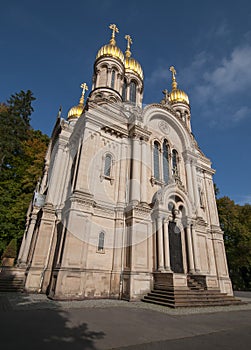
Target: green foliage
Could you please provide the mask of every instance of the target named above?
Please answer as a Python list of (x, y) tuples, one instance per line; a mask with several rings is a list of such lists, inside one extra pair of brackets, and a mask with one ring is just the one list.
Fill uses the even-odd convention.
[(15, 238), (19, 247), (24, 232), (26, 219), (26, 214), (28, 207), (33, 195), (33, 192), (37, 182), (41, 175), (46, 151), (49, 139), (47, 135), (43, 135), (40, 131), (33, 130), (29, 123), (29, 117), (33, 109), (30, 103), (35, 99), (32, 95), (32, 92), (28, 90), (26, 93), (22, 91), (18, 94), (12, 95), (7, 104), (0, 104), (0, 160), (1, 164), (0, 171), (0, 254), (11, 240)]
[(225, 245), (229, 268), (230, 275), (235, 289), (251, 290), (251, 217), (251, 204), (239, 205), (235, 204), (234, 201), (227, 197), (223, 197), (218, 199), (217, 198), (217, 203), (219, 216), (221, 227), (224, 232)]
[(32, 92), (28, 89), (26, 93), (22, 90), (18, 93), (13, 94), (15, 95), (11, 95), (10, 99), (7, 101), (8, 103), (11, 114), (16, 116), (17, 118), (22, 120), (27, 127), (29, 127), (30, 117), (33, 111), (32, 103), (35, 99)]
[(17, 241), (16, 239), (12, 239), (8, 245), (7, 246), (3, 253), (2, 258), (6, 257), (7, 258), (16, 258), (17, 256)]

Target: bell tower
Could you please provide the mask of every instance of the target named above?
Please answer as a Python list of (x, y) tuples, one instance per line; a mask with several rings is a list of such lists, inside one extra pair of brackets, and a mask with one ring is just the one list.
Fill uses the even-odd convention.
[(123, 101), (127, 102), (131, 102), (137, 106), (142, 107), (143, 93), (143, 71), (141, 66), (132, 56), (131, 58), (131, 53), (130, 48), (132, 43), (132, 39), (130, 35), (126, 35), (125, 38), (127, 41), (127, 48), (125, 52), (125, 76), (124, 80), (122, 98), (123, 96)]
[(108, 27), (112, 30), (111, 37), (109, 43), (101, 47), (96, 55), (96, 59), (94, 63), (94, 69), (92, 91), (89, 97), (91, 100), (93, 99), (97, 102), (102, 99), (105, 101), (109, 100), (112, 102), (117, 102), (122, 101), (122, 91), (124, 75), (125, 71), (124, 64), (124, 55), (120, 48), (116, 46), (115, 34), (119, 32), (118, 27), (114, 24), (112, 24)]

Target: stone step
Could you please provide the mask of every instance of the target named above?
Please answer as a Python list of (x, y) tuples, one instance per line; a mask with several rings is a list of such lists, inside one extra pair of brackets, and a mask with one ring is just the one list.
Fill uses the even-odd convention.
[(147, 299), (143, 298), (142, 301), (144, 302), (151, 303), (155, 304), (169, 307), (173, 308), (182, 307), (200, 307), (219, 306), (225, 306), (238, 305), (243, 303), (241, 301), (237, 302), (229, 301), (213, 302), (215, 301), (207, 302), (203, 303), (199, 301), (195, 302), (186, 301), (182, 302), (174, 302), (161, 300)]
[(201, 295), (210, 296), (212, 295), (221, 297), (223, 296), (227, 296), (227, 294), (225, 293), (220, 293), (220, 291), (216, 290), (205, 290), (201, 291), (183, 290), (169, 290), (167, 291), (165, 290), (154, 289), (150, 291), (153, 293), (165, 295), (177, 295), (175, 296), (182, 295), (190, 295), (188, 296), (197, 295)]
[(181, 295), (177, 297), (176, 295), (165, 296), (157, 294), (149, 293), (143, 298), (150, 299), (151, 299), (163, 301), (169, 301), (181, 302), (186, 301), (192, 302), (196, 301), (203, 302), (208, 302), (210, 301), (219, 303), (224, 302), (231, 302), (238, 303), (242, 301), (231, 296), (226, 296), (222, 297), (216, 296), (209, 296), (211, 297), (199, 295), (197, 296), (187, 296)]
[(181, 303), (189, 301), (191, 303), (199, 302), (201, 303), (216, 302), (214, 303), (230, 302), (237, 303), (241, 301), (236, 299), (230, 296), (224, 297), (213, 296), (209, 297), (201, 295), (191, 297), (183, 296), (175, 297), (174, 295), (172, 296), (162, 296), (151, 293), (147, 293), (149, 294), (143, 298), (154, 300), (173, 302), (177, 303)]
[(22, 278), (17, 277), (11, 278), (10, 277), (6, 278), (1, 277), (0, 280), (0, 292), (10, 292), (23, 291), (24, 287), (24, 279)]
[(154, 289), (145, 296), (141, 301), (172, 307), (176, 307), (213, 306), (222, 306), (242, 304), (244, 303), (240, 300), (232, 296), (227, 295), (226, 293), (222, 293), (218, 290), (202, 290), (180, 289), (178, 290), (169, 288), (169, 290)]

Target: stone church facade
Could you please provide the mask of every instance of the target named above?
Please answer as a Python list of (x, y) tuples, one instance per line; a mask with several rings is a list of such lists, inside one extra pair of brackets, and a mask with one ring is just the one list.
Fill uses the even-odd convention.
[(42, 178), (37, 187), (27, 215), (27, 224), (18, 258), (18, 266), (26, 271), (25, 290), (29, 292), (42, 292), (55, 299), (114, 298), (138, 300), (152, 289), (156, 281), (163, 280), (174, 289), (188, 289), (188, 276), (192, 276), (209, 290), (218, 290), (232, 296), (232, 288), (228, 273), (223, 237), (219, 222), (214, 192), (212, 164), (199, 148), (192, 134), (190, 119), (190, 104), (187, 94), (178, 88), (174, 66), (170, 68), (171, 91), (164, 90), (163, 101), (142, 107), (143, 93), (143, 69), (131, 55), (131, 37), (126, 35), (127, 47), (124, 54), (116, 44), (115, 35), (118, 30), (115, 25), (111, 25), (112, 35), (109, 43), (100, 48), (95, 59), (92, 88), (85, 103), (84, 96), (88, 86), (81, 84), (83, 91), (79, 103), (69, 110), (67, 120), (58, 115), (46, 156)]

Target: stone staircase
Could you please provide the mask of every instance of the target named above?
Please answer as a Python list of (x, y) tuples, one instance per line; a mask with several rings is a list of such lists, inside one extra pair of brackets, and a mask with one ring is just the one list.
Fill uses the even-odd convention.
[(12, 268), (1, 268), (0, 273), (0, 292), (22, 292), (24, 289), (24, 285), (25, 277), (23, 271), (19, 271), (18, 269)]
[(238, 305), (243, 304), (243, 301), (232, 296), (227, 295), (226, 293), (221, 293), (220, 290), (206, 290), (202, 284), (195, 280), (190, 276), (188, 276), (188, 289), (177, 289), (172, 286), (166, 287), (159, 285), (160, 284), (155, 285), (153, 290), (143, 297), (142, 301), (145, 302), (169, 307), (173, 308), (182, 307), (196, 307), (217, 306), (221, 306)]

